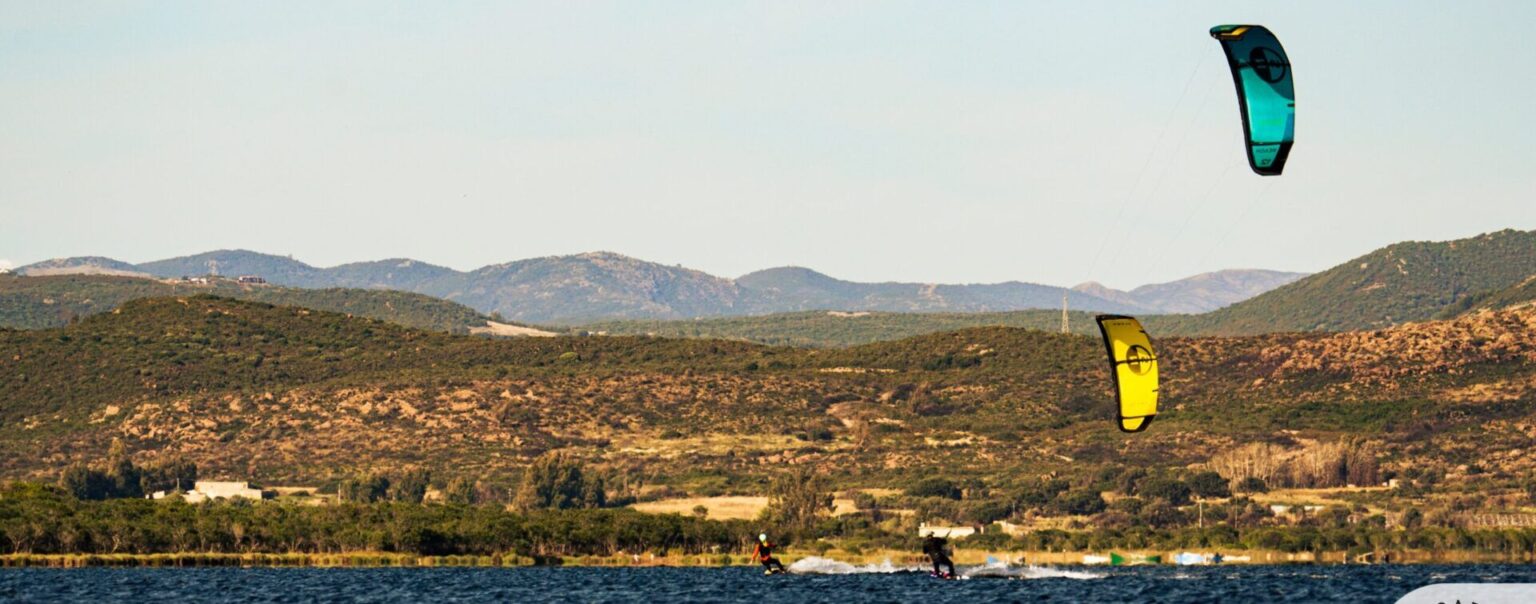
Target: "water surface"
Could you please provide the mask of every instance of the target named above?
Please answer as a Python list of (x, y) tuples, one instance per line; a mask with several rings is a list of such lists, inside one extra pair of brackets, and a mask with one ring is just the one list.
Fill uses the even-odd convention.
[(972, 571), (985, 576), (947, 582), (910, 569), (874, 566), (831, 565), (805, 573), (764, 577), (756, 568), (389, 568), (385, 569), (197, 568), (0, 569), (0, 602), (216, 602), (220, 603), (379, 602), (513, 602), (521, 604), (564, 602), (815, 602), (838, 603), (916, 601), (939, 602), (1391, 602), (1419, 586), (1447, 582), (1536, 582), (1536, 566), (1508, 565), (1135, 567), (1131, 568), (1033, 567)]

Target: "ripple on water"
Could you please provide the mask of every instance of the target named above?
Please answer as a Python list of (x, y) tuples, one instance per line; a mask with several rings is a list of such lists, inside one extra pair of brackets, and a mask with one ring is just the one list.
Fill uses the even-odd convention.
[(670, 603), (731, 602), (769, 597), (774, 601), (848, 603), (924, 600), (935, 602), (1019, 601), (1170, 602), (1209, 601), (1320, 602), (1391, 602), (1420, 585), (1443, 582), (1536, 582), (1536, 567), (1521, 566), (1147, 567), (1099, 569), (1036, 567), (974, 567), (970, 569), (1002, 580), (939, 581), (916, 567), (824, 564), (820, 567), (859, 571), (763, 576), (757, 568), (611, 568), (205, 569), (0, 569), (0, 602), (155, 601), (239, 603), (298, 602), (510, 602), (517, 603), (661, 601)]

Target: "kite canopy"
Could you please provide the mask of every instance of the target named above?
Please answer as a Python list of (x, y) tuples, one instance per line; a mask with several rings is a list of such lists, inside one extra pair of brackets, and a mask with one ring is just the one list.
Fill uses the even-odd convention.
[(1259, 175), (1281, 175), (1294, 139), (1294, 91), (1291, 66), (1286, 54), (1278, 39), (1266, 27), (1255, 25), (1220, 25), (1210, 29), (1210, 35), (1221, 43), (1233, 76), (1241, 112), (1250, 167)]
[(1149, 337), (1136, 318), (1116, 315), (1100, 315), (1095, 318), (1102, 332), (1111, 365), (1111, 373), (1116, 390), (1118, 403), (1117, 424), (1123, 432), (1140, 432), (1149, 425), (1157, 413), (1158, 373), (1156, 358)]

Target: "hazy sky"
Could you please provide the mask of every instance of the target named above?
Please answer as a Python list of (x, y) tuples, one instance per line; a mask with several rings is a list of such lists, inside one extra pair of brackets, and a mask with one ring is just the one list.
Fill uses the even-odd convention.
[[(1231, 266), (1317, 271), (1394, 241), (1456, 238), (1504, 228), (1536, 229), (1536, 53), (1529, 34), (1534, 2), (773, 2), (119, 2), (0, 1), (0, 261), (18, 264), (59, 256), (102, 255), (137, 262), (228, 247), (287, 254), (319, 266), (402, 255), (462, 269), (535, 256), (607, 250), (730, 276), (769, 266), (800, 264), (846, 279), (957, 282), (1032, 281), (1068, 285), (1091, 279), (1124, 288)], [(1231, 79), (1210, 25), (1262, 22), (1278, 34), (1293, 62), (1298, 99), (1297, 142), (1283, 177), (1261, 178), (1247, 169)]]

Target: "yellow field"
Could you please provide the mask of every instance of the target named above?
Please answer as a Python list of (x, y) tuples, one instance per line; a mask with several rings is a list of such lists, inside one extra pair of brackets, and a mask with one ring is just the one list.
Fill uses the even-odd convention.
[[(1250, 496), (1254, 501), (1265, 504), (1323, 505), (1323, 506), (1348, 508), (1353, 507), (1353, 503), (1336, 497), (1341, 494), (1366, 492), (1387, 490), (1387, 487), (1338, 487), (1313, 489), (1297, 488), (1277, 489), (1264, 493), (1255, 493)], [(1371, 511), (1378, 514), (1381, 510), (1372, 507)]]
[[(709, 510), (707, 518), (721, 520), (735, 519), (750, 520), (758, 518), (762, 511), (767, 506), (768, 498), (755, 496), (718, 496), (669, 499), (635, 504), (632, 508), (643, 513), (660, 514), (674, 513), (691, 516), (695, 507), (702, 506)], [(841, 515), (855, 513), (856, 509), (851, 499), (836, 498), (834, 502), (834, 514)]]
[(748, 520), (757, 518), (761, 511), (767, 504), (767, 497), (739, 496), (720, 496), (671, 499), (634, 504), (633, 508), (643, 513), (660, 514), (674, 513), (691, 516), (695, 507), (702, 505), (709, 510), (708, 518), (720, 520), (733, 519), (741, 519)]

